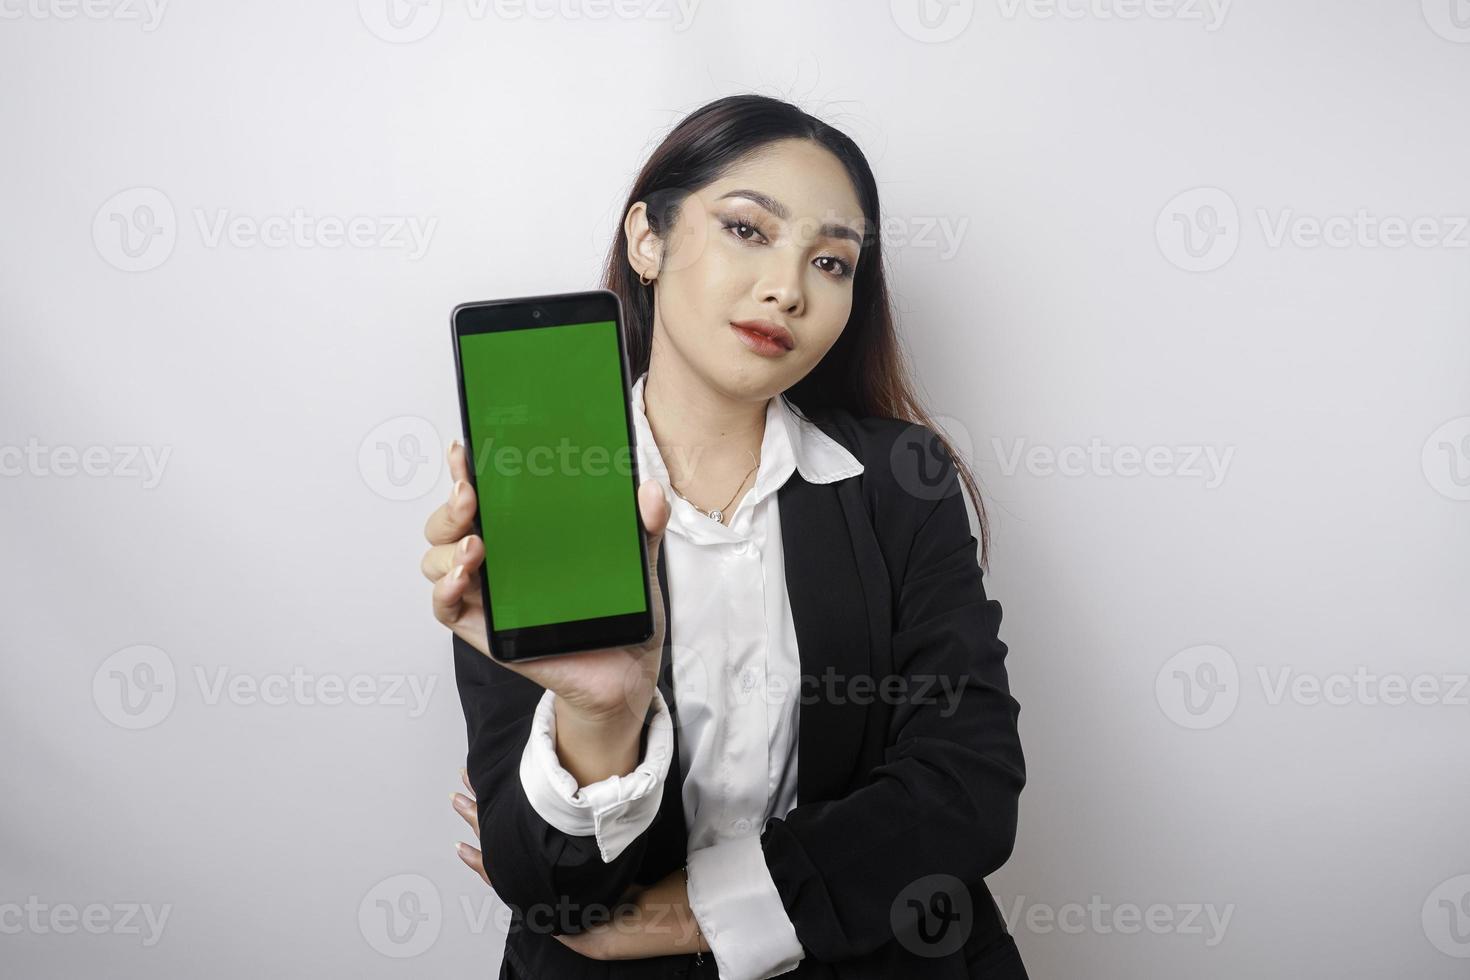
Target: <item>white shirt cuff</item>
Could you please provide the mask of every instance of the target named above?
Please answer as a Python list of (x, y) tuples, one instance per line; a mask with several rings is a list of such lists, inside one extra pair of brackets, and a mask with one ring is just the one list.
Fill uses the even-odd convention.
[(555, 749), (554, 691), (546, 689), (533, 716), (531, 735), (521, 757), (520, 778), (531, 807), (551, 826), (572, 836), (595, 836), (604, 862), (611, 863), (652, 824), (657, 815), (672, 754), (673, 740), (670, 713), (659, 689), (653, 692), (654, 715), (651, 721), (644, 758), (629, 774), (612, 776), (579, 788), (575, 777), (561, 765)]
[(688, 891), (690, 907), (715, 958), (721, 980), (762, 980), (795, 970), (805, 953), (766, 865), (759, 837), (746, 837), (726, 841), (688, 854)]

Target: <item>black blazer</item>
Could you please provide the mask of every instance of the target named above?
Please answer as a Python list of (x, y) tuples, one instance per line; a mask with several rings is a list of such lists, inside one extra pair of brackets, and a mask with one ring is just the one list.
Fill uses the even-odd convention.
[[(917, 428), (924, 446), (898, 445), (911, 423), (836, 411), (814, 421), (864, 463), (865, 473), (827, 484), (807, 483), (796, 470), (778, 493), (786, 575), (806, 695), (799, 709), (797, 805), (788, 815), (767, 821), (759, 838), (774, 881), (806, 955), (790, 978), (975, 978), (1024, 980), (1026, 972), (983, 878), (1003, 866), (1013, 850), (1025, 767), (1017, 727), (1019, 705), (1009, 692), (999, 602), (987, 598), (956, 470), (931, 429)], [(692, 954), (623, 961), (594, 961), (563, 946), (550, 932), (573, 932), (602, 920), (631, 884), (650, 885), (685, 864), (688, 852), (676, 723), (673, 757), (656, 821), (611, 863), (603, 863), (594, 838), (567, 835), (548, 825), (529, 805), (518, 771), (541, 686), (496, 664), (454, 635), (456, 677), (468, 731), (467, 771), (476, 793), (484, 863), (493, 887), (512, 912), (501, 977), (552, 980), (718, 977), (712, 953), (697, 967)], [(865, 696), (826, 697), (828, 668), (839, 677), (906, 677), (909, 698)], [(667, 630), (659, 687), (677, 717)], [(657, 574), (670, 608), (666, 548), (661, 548)], [(954, 933), (937, 932), (943, 914), (957, 911)], [(950, 705), (937, 678), (962, 693)], [(943, 497), (923, 489), (949, 487)]]

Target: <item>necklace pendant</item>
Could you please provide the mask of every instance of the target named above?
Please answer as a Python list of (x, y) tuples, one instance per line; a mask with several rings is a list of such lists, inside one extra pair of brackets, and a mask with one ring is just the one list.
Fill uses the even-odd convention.
[(709, 512), (708, 516), (713, 520), (717, 522), (722, 522), (723, 518), (723, 512), (720, 510), (714, 510)]

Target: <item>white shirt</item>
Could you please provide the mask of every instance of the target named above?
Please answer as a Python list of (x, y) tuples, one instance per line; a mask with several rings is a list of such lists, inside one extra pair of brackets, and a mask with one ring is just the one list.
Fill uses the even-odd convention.
[[(786, 816), (796, 805), (800, 661), (785, 577), (777, 492), (797, 470), (810, 483), (828, 483), (864, 472), (860, 460), (800, 415), (782, 394), (769, 399), (755, 484), (736, 504), (727, 526), (714, 521), (672, 491), (666, 467), (647, 422), (643, 397), (646, 372), (631, 388), (640, 476), (659, 480), (672, 511), (663, 541), (669, 573), (669, 637), (681, 740), (682, 801), (688, 834), (690, 906), (715, 958), (721, 980), (761, 980), (794, 970), (805, 954), (767, 868), (759, 840), (767, 818)], [(532, 808), (550, 825), (570, 835), (595, 836), (604, 861), (612, 861), (655, 821), (671, 761), (673, 738), (671, 715), (660, 691), (654, 691), (654, 713), (643, 761), (632, 771), (580, 787), (555, 754), (554, 692), (547, 690), (538, 704), (519, 773)]]

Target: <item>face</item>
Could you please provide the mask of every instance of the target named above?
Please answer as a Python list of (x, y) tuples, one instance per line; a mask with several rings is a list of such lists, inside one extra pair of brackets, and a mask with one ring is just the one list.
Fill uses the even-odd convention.
[[(719, 180), (687, 197), (667, 238), (662, 241), (647, 228), (645, 203), (639, 201), (628, 214), (629, 258), (635, 269), (655, 279), (654, 363), (674, 362), (732, 400), (759, 400), (786, 390), (808, 374), (838, 339), (851, 313), (854, 278), (865, 226), (860, 205), (844, 167), (832, 153), (808, 140), (787, 140), (766, 146), (749, 156)], [(774, 352), (731, 324), (746, 321), (766, 321), (789, 332), (791, 347)]]

